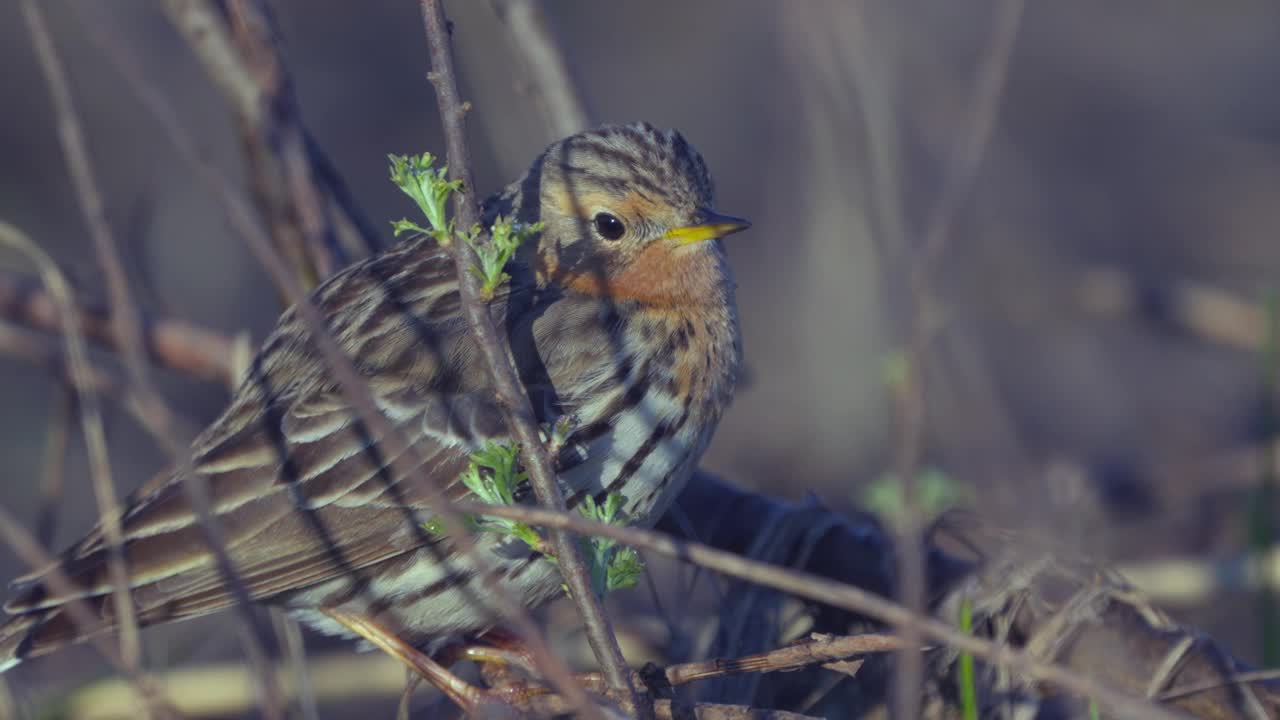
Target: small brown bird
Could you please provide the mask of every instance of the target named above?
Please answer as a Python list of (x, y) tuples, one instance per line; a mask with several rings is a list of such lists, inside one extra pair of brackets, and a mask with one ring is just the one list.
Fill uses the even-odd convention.
[[(427, 238), (414, 238), (346, 269), (319, 286), (312, 297), (388, 420), (412, 442), (416, 469), (394, 461), (345, 400), (299, 316), (289, 309), (262, 346), (227, 410), (193, 442), (191, 470), (205, 479), (229, 557), (250, 599), (282, 606), (324, 632), (353, 635), (326, 610), (367, 620), (417, 647), (451, 636), (482, 631), (496, 622), (469, 557), (454, 554), (421, 526), (430, 518), (431, 482), (446, 482), (454, 498), (467, 492), (457, 479), (474, 451), (508, 435), (464, 318), (451, 259)], [(499, 215), (545, 224), (541, 235), (523, 245), (490, 308), (511, 345), (518, 370), (542, 423), (570, 416), (576, 421), (556, 460), (559, 479), (569, 498), (621, 492), (630, 521), (648, 526), (664, 511), (693, 471), (733, 393), (741, 353), (734, 287), (720, 238), (748, 227), (748, 222), (714, 213), (712, 181), (702, 158), (678, 132), (630, 123), (583, 132), (549, 146), (523, 177), (484, 204), (486, 224)], [(123, 518), (124, 549), (133, 600), (143, 625), (201, 616), (237, 602), (207, 544), (178, 470), (171, 468), (129, 499)], [(93, 633), (115, 628), (107, 544), (99, 528), (64, 553), (57, 564), (76, 586), (75, 594), (61, 593), (45, 581), (48, 569), (17, 580), (0, 633), (0, 670), (85, 638), (63, 607), (73, 597), (86, 600), (101, 618)], [(480, 551), (512, 597), (532, 607), (558, 593), (558, 570), (518, 542), (484, 535)]]

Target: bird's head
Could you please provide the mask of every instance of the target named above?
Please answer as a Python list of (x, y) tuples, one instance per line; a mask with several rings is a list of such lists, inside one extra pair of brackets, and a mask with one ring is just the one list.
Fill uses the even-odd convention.
[(523, 206), (511, 209), (524, 221), (545, 223), (536, 248), (536, 264), (543, 278), (581, 292), (627, 299), (662, 301), (706, 290), (701, 286), (722, 280), (705, 276), (722, 266), (723, 249), (718, 239), (750, 227), (748, 221), (713, 211), (713, 183), (702, 157), (677, 131), (657, 129), (645, 123), (605, 126), (568, 137), (550, 146), (537, 160), (513, 197)]

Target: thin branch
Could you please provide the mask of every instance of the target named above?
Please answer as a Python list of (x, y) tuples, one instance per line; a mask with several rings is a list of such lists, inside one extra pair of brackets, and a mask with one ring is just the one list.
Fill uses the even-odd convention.
[(150, 432), (172, 457), (180, 454), (182, 443), (174, 438), (173, 430), (176, 426), (174, 414), (150, 380), (146, 364), (141, 314), (135, 301), (119, 250), (106, 215), (103, 199), (97, 183), (81, 120), (72, 95), (65, 69), (38, 5), (31, 0), (24, 0), (24, 11), (29, 29), (54, 106), (61, 149), (106, 283), (110, 302), (109, 315), (112, 334), (121, 353), (132, 385), (143, 411), (140, 417)]
[[(167, 318), (144, 321), (142, 343), (153, 363), (202, 380), (216, 382), (228, 387), (238, 384), (238, 378), (231, 376), (235, 356), (244, 352), (236, 350), (237, 341), (217, 332), (182, 321)], [(59, 308), (50, 293), (41, 287), (37, 279), (16, 273), (0, 271), (0, 318), (43, 332), (55, 334), (60, 332)], [(120, 348), (102, 309), (73, 301), (70, 311), (77, 330), (94, 343), (119, 352)]]
[[(17, 228), (0, 221), (0, 244), (8, 245), (30, 259), (57, 306), (63, 327), (70, 373), (76, 389), (80, 423), (89, 457), (91, 484), (98, 506), (103, 533), (109, 548), (108, 571), (113, 586), (114, 610), (119, 619), (121, 656), (127, 667), (136, 672), (141, 668), (141, 651), (136, 614), (123, 549), (122, 514), (112, 477), (105, 434), (84, 338), (75, 325), (69, 284), (52, 259)], [(49, 42), (33, 0), (24, 0), (22, 8), (37, 45)]]
[[(244, 712), (254, 700), (246, 690), (250, 683), (247, 671), (239, 664), (221, 663), (166, 672), (157, 677), (179, 701), (181, 711), (191, 717), (220, 717)], [(404, 685), (403, 667), (385, 655), (343, 655), (314, 658), (310, 663), (319, 700), (350, 700), (362, 698), (393, 697), (400, 694)], [(137, 705), (133, 688), (116, 680), (105, 680), (77, 691), (70, 699), (67, 716), (81, 720), (116, 720), (133, 717)], [(741, 706), (698, 703), (692, 707), (693, 717), (702, 720), (816, 720), (808, 716), (784, 711), (751, 709)], [(532, 709), (562, 714), (571, 708), (560, 697), (549, 694), (528, 697)], [(679, 714), (670, 701), (660, 701), (657, 706), (659, 720), (674, 719), (684, 720), (691, 716)], [(294, 693), (297, 689), (288, 685), (289, 675), (280, 670), (280, 683)]]
[[(914, 610), (923, 610), (926, 592), (924, 549), (917, 503), (916, 475), (924, 444), (927, 370), (930, 347), (938, 329), (934, 317), (937, 299), (934, 287), (935, 271), (945, 251), (954, 220), (971, 191), (985, 154), (999, 109), (1025, 0), (1002, 0), (992, 38), (979, 72), (966, 133), (955, 147), (938, 203), (929, 218), (922, 246), (913, 254), (908, 271), (909, 305), (905, 370), (902, 382), (894, 388), (898, 433), (895, 467), (906, 516), (901, 528), (899, 560), (901, 575), (900, 593), (906, 605)], [(899, 672), (895, 688), (895, 707), (901, 717), (914, 717), (918, 712), (919, 690), (923, 672), (923, 657), (910, 646), (898, 654)]]
[[(536, 417), (515, 369), (509, 346), (499, 333), (481, 295), (481, 281), (468, 269), (478, 262), (469, 243), (453, 242), (450, 247), (456, 269), (463, 311), (476, 341), (498, 400), (504, 412), (507, 428), (519, 445), (521, 460), (539, 503), (547, 508), (564, 509), (564, 501), (553, 466), (540, 438)], [(450, 33), (441, 0), (421, 0), (421, 8), (430, 51), (431, 73), (446, 141), (449, 172), (453, 178), (462, 181), (463, 191), (454, 195), (454, 215), (459, 226), (465, 230), (477, 225), (480, 219), (463, 119), (469, 107), (460, 100), (455, 74)], [(588, 572), (573, 536), (557, 529), (550, 534), (559, 567), (582, 617), (590, 645), (612, 688), (630, 695), (632, 708), (643, 718), (652, 717), (651, 699), (633, 689), (625, 660), (599, 598), (594, 594)]]
[[(95, 183), (80, 123), (62, 66), (37, 5), (26, 0), (27, 20), (55, 103), (63, 150), (87, 220), (111, 298), (112, 335), (129, 371), (131, 387), (142, 410), (140, 417), (153, 436), (157, 438), (178, 468), (200, 523), (200, 528), (239, 602), (239, 617), (248, 630), (247, 658), (265, 680), (271, 681), (272, 675), (266, 672), (271, 637), (248, 609), (248, 598), (227, 554), (220, 527), (215, 523), (203, 479), (192, 472), (186, 444), (177, 438), (174, 430), (180, 424), (150, 380), (144, 355), (145, 347), (142, 325), (117, 248), (104, 214), (101, 195)], [(94, 486), (100, 497), (103, 529), (113, 550), (112, 581), (119, 598), (129, 597), (130, 586), (122, 545), (123, 533), (117, 496), (109, 484), (102, 487)], [(135, 612), (131, 605), (118, 616), (122, 643), (138, 643), (138, 630)], [(263, 686), (264, 714), (271, 719), (282, 715), (278, 690), (269, 682)], [(75, 327), (65, 311), (62, 324), (73, 365), (78, 362), (71, 337)], [(65, 305), (70, 308), (70, 292), (65, 291)]]
[(351, 261), (338, 243), (334, 227), (309, 162), (308, 147), (301, 124), (291, 78), (283, 62), (277, 27), (269, 8), (260, 0), (232, 0), (228, 5), (231, 32), (258, 90), (258, 103), (265, 108), (258, 127), (241, 126), (250, 166), (254, 169), (253, 184), (273, 225), (284, 226), (284, 231), (297, 236), (317, 279), (328, 277)]
[(556, 38), (546, 11), (546, 4), (540, 0), (492, 0), (493, 9), (507, 26), (509, 39), (530, 73), (552, 137), (564, 137), (587, 129), (590, 116), (571, 74), (568, 62)]
[(469, 501), (457, 501), (454, 506), (459, 511), (523, 521), (531, 525), (569, 530), (586, 535), (609, 538), (629, 546), (698, 565), (722, 574), (775, 589), (793, 595), (870, 617), (893, 626), (911, 626), (921, 636), (1066, 690), (1109, 707), (1123, 717), (1175, 720), (1178, 716), (1166, 709), (1075, 672), (1044, 661), (1027, 652), (961, 632), (950, 625), (857, 587), (815, 575), (755, 561), (696, 542), (684, 540), (656, 531), (597, 523), (572, 513), (529, 506), (501, 506)]
[(158, 718), (181, 718), (174, 703), (152, 676), (129, 664), (109, 638), (100, 633), (101, 619), (99, 613), (77, 596), (77, 587), (58, 566), (55, 559), (38, 543), (4, 507), (0, 505), (0, 541), (12, 548), (17, 556), (32, 570), (48, 569), (47, 579), (54, 591), (74, 598), (64, 606), (69, 618), (98, 653), (122, 676), (143, 701), (149, 713)]
[(371, 253), (378, 249), (379, 234), (361, 211), (322, 150), (305, 128), (292, 87), (292, 82), (266, 5), (240, 0), (232, 4), (232, 28), (228, 27), (216, 5), (206, 0), (163, 0), (163, 11), (185, 39), (238, 118), (242, 141), (254, 173), (255, 185), (274, 230), (290, 233), (306, 246), (295, 246), (295, 251), (305, 253), (290, 260), (307, 259), (322, 277), (347, 262), (343, 257)]
[(73, 386), (63, 383), (58, 389), (58, 396), (52, 410), (47, 433), (40, 487), (40, 504), (35, 523), (35, 534), (39, 542), (46, 547), (51, 547), (55, 539), (58, 516), (64, 494), (66, 457), (69, 445), (70, 425), (75, 416), (76, 400)]
[[(817, 665), (824, 666), (860, 656), (891, 651), (902, 646), (900, 639), (889, 635), (868, 634), (842, 637), (824, 636), (812, 637), (804, 641), (771, 651), (735, 658), (716, 658), (670, 666), (663, 671), (665, 678), (672, 686), (676, 686), (737, 673), (754, 673), (787, 672)], [(837, 672), (844, 672), (846, 668), (836, 667)]]

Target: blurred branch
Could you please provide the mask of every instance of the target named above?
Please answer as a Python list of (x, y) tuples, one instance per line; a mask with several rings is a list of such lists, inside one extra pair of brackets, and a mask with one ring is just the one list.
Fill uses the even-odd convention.
[(377, 232), (365, 218), (326, 155), (305, 129), (269, 9), (257, 0), (234, 0), (228, 19), (216, 3), (206, 0), (163, 0), (163, 10), (194, 51), (238, 118), (238, 127), (251, 171), (251, 183), (260, 208), (270, 225), (275, 240), (294, 266), (303, 269), (309, 285), (347, 264), (352, 257), (373, 252), (379, 246)]
[(136, 399), (142, 411), (139, 416), (151, 434), (172, 457), (179, 454), (182, 443), (174, 438), (175, 415), (150, 380), (145, 359), (140, 309), (134, 298), (117, 243), (106, 217), (103, 198), (97, 183), (81, 120), (70, 89), (65, 69), (38, 5), (28, 0), (23, 5), (28, 26), (53, 103), (62, 153), (102, 271), (110, 300), (109, 315), (110, 329), (125, 364)]
[[(76, 398), (72, 387), (65, 383), (59, 386), (57, 399), (52, 409), (47, 432), (40, 486), (40, 505), (35, 524), (36, 540), (46, 547), (51, 547), (55, 539), (58, 516), (64, 494), (66, 457), (68, 453), (71, 422), (75, 419)], [(0, 323), (0, 330), (4, 328), (5, 323)]]
[[(708, 533), (705, 539), (712, 545), (732, 553), (744, 553), (752, 541), (751, 528), (759, 526), (778, 512), (831, 513), (820, 508), (782, 503), (764, 496), (738, 489), (703, 473), (697, 473), (678, 501), (678, 506), (699, 517), (714, 518), (722, 515), (733, 518), (734, 522), (710, 522), (703, 524), (699, 532)], [(803, 567), (824, 576), (869, 589), (880, 594), (887, 594), (892, 586), (887, 564), (892, 556), (892, 545), (887, 536), (865, 521), (855, 522), (838, 515), (831, 531), (822, 537)], [(956, 579), (969, 571), (970, 566), (933, 548), (930, 555), (930, 588), (932, 596), (943, 593)], [(1110, 675), (1097, 675), (1087, 661), (1075, 661), (1071, 665), (1082, 671), (1111, 680)], [(687, 553), (678, 545), (671, 548), (673, 555), (689, 560), (697, 560), (697, 553)], [(1134, 630), (1125, 628), (1107, 630), (1119, 637), (1131, 636)], [(663, 521), (665, 527), (675, 527), (673, 517), (669, 514)], [(403, 675), (396, 674), (396, 688), (402, 687)], [(317, 679), (316, 683), (321, 694), (325, 692), (323, 682)], [(196, 337), (207, 331), (194, 327)], [(164, 322), (156, 322), (152, 327), (164, 326)], [(817, 519), (809, 518), (806, 522), (815, 523)]]
[[(231, 338), (211, 330), (174, 319), (149, 319), (144, 317), (141, 322), (142, 344), (153, 363), (200, 379), (234, 387), (239, 381), (238, 374), (233, 374), (237, 355), (247, 354), (246, 340)], [(37, 279), (16, 273), (0, 271), (0, 318), (45, 333), (60, 333), (59, 309), (49, 292), (41, 287)], [(112, 332), (104, 309), (74, 302), (69, 311), (77, 329), (88, 339), (111, 350), (120, 351), (117, 339)]]
[[(469, 269), (478, 263), (470, 243), (452, 242), (449, 248), (455, 265), (462, 308), (503, 413), (508, 431), (520, 448), (520, 459), (540, 505), (560, 511), (565, 505), (556, 474), (539, 433), (538, 424), (527, 395), (513, 365), (510, 349), (498, 331), (482, 296), (480, 280)], [(450, 177), (462, 181), (462, 192), (454, 194), (454, 218), (462, 230), (478, 226), (480, 218), (471, 163), (465, 137), (464, 118), (469, 106), (461, 101), (455, 77), (451, 37), (441, 0), (420, 0), (430, 55), (430, 80), (434, 86), (446, 142)], [(610, 623), (595, 592), (577, 544), (572, 535), (557, 528), (550, 533), (560, 571), (581, 614), (589, 642), (612, 688), (627, 697), (629, 707), (643, 720), (654, 716), (650, 697), (632, 687), (626, 663)], [(490, 242), (483, 228), (480, 242)]]
[(292, 258), (312, 286), (350, 263), (348, 255), (339, 244), (325, 203), (317, 186), (308, 153), (312, 149), (305, 138), (290, 75), (285, 67), (277, 28), (269, 7), (260, 0), (231, 0), (227, 5), (232, 35), (259, 93), (258, 102), (262, 109), (259, 126), (241, 125), (253, 191), (278, 240), (287, 236), (294, 239), (280, 246), (287, 251), (299, 248), (310, 257)]
[(1206, 603), (1224, 594), (1268, 588), (1280, 592), (1280, 547), (1273, 547), (1255, 556), (1245, 554), (1215, 558), (1181, 557), (1166, 558), (1118, 566), (1116, 571), (1153, 600), (1164, 603), (1183, 605)]
[(1131, 317), (1148, 320), (1159, 326), (1171, 327), (1203, 341), (1251, 353), (1261, 353), (1266, 342), (1267, 320), (1265, 311), (1256, 303), (1241, 298), (1226, 290), (1208, 285), (1184, 281), (1145, 282), (1133, 275), (1117, 268), (1100, 266), (1086, 269), (1080, 275), (1074, 289), (1077, 302), (1087, 311), (1103, 317)]
[[(84, 136), (62, 66), (39, 10), (32, 0), (25, 0), (24, 10), (56, 107), (63, 150), (85, 214), (111, 297), (110, 317), (117, 350), (123, 355), (142, 421), (174, 462), (199, 521), (200, 530), (238, 602), (238, 618), (246, 630), (246, 650), (249, 662), (264, 679), (261, 697), (263, 714), (270, 719), (283, 716), (277, 689), (269, 682), (268, 659), (271, 637), (249, 610), (248, 596), (227, 554), (220, 526), (214, 520), (204, 479), (192, 471), (185, 441), (176, 437), (178, 421), (150, 380), (144, 358), (145, 348), (140, 310), (134, 301), (119, 253), (108, 225), (85, 146)], [(78, 384), (80, 413), (100, 427), (90, 431), (87, 419), (85, 435), (93, 462), (104, 467), (93, 472), (101, 517), (100, 524), (111, 550), (109, 568), (123, 655), (128, 662), (141, 654), (138, 623), (130, 592), (133, 586), (129, 577), (123, 545), (123, 513), (110, 478), (105, 441), (95, 397)], [(69, 286), (55, 292), (48, 273), (59, 273), (51, 260), (45, 259), (49, 271), (42, 271), (45, 285), (62, 304), (61, 325), (75, 378), (77, 365), (88, 367), (86, 349), (73, 317)]]
[(499, 17), (507, 26), (509, 39), (527, 68), (553, 138), (564, 137), (586, 129), (590, 121), (584, 102), (573, 79), (566, 57), (555, 37), (546, 9), (546, 3), (541, 0), (491, 0), (491, 4)]
[[(917, 509), (916, 475), (924, 444), (927, 380), (931, 345), (941, 323), (937, 321), (935, 275), (946, 248), (956, 216), (970, 194), (987, 148), (1001, 101), (1025, 0), (1003, 0), (998, 6), (995, 27), (979, 71), (963, 136), (951, 151), (937, 205), (929, 215), (922, 243), (918, 248), (896, 233), (902, 230), (900, 189), (876, 185), (877, 195), (890, 195), (880, 202), (880, 224), (888, 243), (899, 243), (907, 286), (903, 304), (907, 319), (905, 355), (900, 379), (891, 387), (895, 403), (897, 435), (894, 466), (904, 512), (899, 527), (901, 581), (899, 591), (909, 609), (923, 610), (926, 587), (920, 514)], [(897, 679), (895, 709), (900, 717), (915, 717), (919, 711), (919, 694), (924, 658), (909, 645), (898, 657), (899, 675)]]
[[(126, 673), (136, 678), (141, 677), (141, 649), (136, 616), (123, 554), (121, 512), (113, 482), (95, 381), (84, 340), (74, 321), (69, 284), (52, 259), (17, 228), (0, 222), (0, 244), (9, 246), (28, 258), (36, 267), (41, 279), (54, 301), (61, 319), (71, 377), (76, 391), (78, 415), (89, 458), (91, 483), (99, 511), (104, 536), (110, 549), (108, 569), (114, 588), (114, 611), (119, 623), (119, 659)], [(23, 3), (24, 14), (37, 46), (50, 42), (39, 11), (29, 0)]]
[(0, 539), (32, 570), (49, 568), (48, 581), (54, 591), (74, 597), (65, 607), (70, 619), (111, 667), (121, 674), (136, 696), (142, 698), (145, 711), (150, 716), (164, 720), (182, 718), (169, 694), (160, 687), (153, 676), (127, 663), (110, 639), (98, 631), (101, 622), (98, 613), (84, 600), (76, 596), (76, 586), (59, 567), (56, 561), (21, 525), (4, 507), (0, 505)]
[[(78, 414), (89, 460), (91, 485), (97, 504), (102, 532), (109, 550), (107, 567), (113, 590), (114, 610), (119, 622), (120, 655), (125, 666), (135, 672), (140, 670), (142, 661), (137, 619), (123, 548), (122, 511), (112, 476), (104, 426), (84, 338), (74, 321), (70, 285), (52, 259), (23, 233), (13, 226), (0, 223), (0, 244), (10, 246), (34, 264), (43, 284), (55, 301), (62, 327), (71, 379), (76, 390)], [(35, 0), (23, 0), (22, 9), (30, 32), (44, 64), (55, 62), (51, 42)], [(60, 122), (69, 122), (64, 116)]]

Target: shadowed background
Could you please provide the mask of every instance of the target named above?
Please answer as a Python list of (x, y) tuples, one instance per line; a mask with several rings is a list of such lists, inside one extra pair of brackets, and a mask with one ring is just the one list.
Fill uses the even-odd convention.
[[(939, 468), (991, 519), (1031, 529), (1111, 562), (1240, 551), (1246, 544), (1246, 513), (1268, 441), (1263, 352), (1186, 328), (1171, 297), (1187, 286), (1217, 288), (1252, 304), (1279, 283), (1280, 106), (1272, 91), (1280, 71), (1280, 8), (1257, 0), (1030, 3), (1021, 17), (993, 132), (974, 183), (964, 193), (939, 261), (933, 289), (945, 322), (930, 351), (925, 465)], [(951, 160), (973, 113), (974, 89), (996, 27), (998, 3), (726, 0), (695, 2), (549, 2), (559, 38), (593, 116), (600, 121), (644, 120), (679, 129), (701, 150), (716, 178), (720, 210), (752, 219), (754, 229), (727, 241), (737, 278), (749, 373), (703, 465), (744, 486), (791, 498), (812, 491), (833, 507), (853, 507), (892, 463), (894, 424), (883, 369), (902, 338), (902, 268), (885, 259), (917, 244), (943, 192)], [(139, 298), (150, 310), (261, 339), (282, 309), (268, 282), (207, 191), (84, 33), (82, 22), (106, 25), (126, 39), (209, 157), (236, 179), (244, 173), (230, 113), (181, 38), (149, 2), (73, 0), (46, 4), (87, 128), (101, 186)], [(275, 1), (303, 118), (390, 243), (390, 221), (410, 213), (410, 203), (387, 181), (386, 154), (443, 150), (416, 2)], [(14, 2), (0, 4), (0, 217), (22, 227), (56, 257), (88, 297), (105, 295), (60, 155), (48, 97)], [(481, 193), (517, 176), (552, 138), (505, 29), (485, 2), (454, 2), (451, 9)], [(6, 507), (32, 517), (58, 385), (44, 371), (0, 356), (0, 481)], [(1261, 659), (1248, 594), (1224, 593), (1171, 610), (1219, 637), (1247, 660)], [(108, 402), (112, 463), (122, 492), (160, 468), (164, 455), (130, 417)], [(153, 634), (152, 657), (184, 661), (234, 655), (234, 638), (208, 642), (225, 617)], [(82, 448), (72, 437), (58, 545), (84, 532), (95, 516)], [(211, 419), (227, 398), (223, 389), (162, 372), (165, 395), (197, 426)], [(14, 682), (39, 684), (49, 669), (35, 662)], [(1134, 306), (1116, 309), (1117, 286), (1139, 289)], [(92, 674), (96, 659), (78, 654), (78, 678)], [(4, 553), (0, 575), (11, 577), (22, 565)], [(17, 257), (0, 253), (0, 266), (28, 270)], [(1232, 321), (1210, 313), (1204, 327)]]

